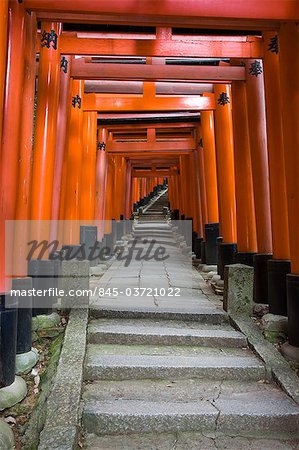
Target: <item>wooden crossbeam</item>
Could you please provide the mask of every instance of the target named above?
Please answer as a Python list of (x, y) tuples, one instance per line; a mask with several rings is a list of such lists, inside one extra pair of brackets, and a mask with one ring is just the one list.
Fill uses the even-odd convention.
[(136, 153), (142, 152), (149, 153), (171, 152), (188, 153), (192, 151), (196, 148), (195, 140), (191, 138), (192, 139), (182, 139), (178, 141), (169, 141), (161, 142), (157, 141), (149, 142), (123, 142), (107, 141), (106, 151), (110, 153)]
[(261, 38), (252, 38), (246, 41), (242, 40), (233, 41), (225, 38), (217, 41), (213, 40), (183, 40), (161, 39), (135, 39), (79, 38), (72, 35), (65, 34), (61, 36), (61, 53), (71, 55), (115, 55), (119, 56), (178, 57), (220, 58), (254, 58), (258, 59), (263, 57), (263, 43)]
[(143, 178), (154, 177), (173, 176), (179, 175), (178, 174), (178, 170), (159, 170), (143, 171), (137, 170), (137, 171), (133, 169), (131, 175), (133, 177), (139, 177)]
[(176, 97), (163, 96), (159, 97), (155, 96), (131, 96), (127, 95), (111, 96), (106, 96), (103, 94), (97, 94), (92, 93), (84, 95), (83, 109), (86, 111), (111, 112), (124, 112), (165, 111), (194, 111), (211, 110), (215, 109), (215, 103), (214, 94), (209, 94), (209, 96), (174, 96)]
[(71, 76), (76, 79), (93, 80), (126, 80), (149, 81), (178, 81), (182, 82), (195, 81), (224, 82), (226, 81), (245, 80), (245, 68), (242, 66), (190, 66), (168, 65), (160, 65), (116, 64), (94, 63), (84, 62), (84, 58), (73, 60), (71, 71)]
[(30, 9), (48, 12), (52, 11), (85, 14), (112, 15), (121, 16), (129, 22), (131, 17), (144, 17), (144, 19), (155, 16), (173, 19), (181, 18), (183, 19), (194, 18), (198, 21), (202, 18), (252, 19), (277, 20), (295, 20), (299, 19), (299, 6), (297, 0), (289, 0), (285, 1), (277, 0), (251, 0), (247, 1), (241, 0), (232, 0), (224, 2), (221, 0), (208, 1), (204, 0), (181, 0), (169, 1), (147, 0), (131, 1), (133, 0), (111, 0), (107, 1), (91, 0), (74, 0), (70, 1), (52, 0), (24, 0), (25, 8)]

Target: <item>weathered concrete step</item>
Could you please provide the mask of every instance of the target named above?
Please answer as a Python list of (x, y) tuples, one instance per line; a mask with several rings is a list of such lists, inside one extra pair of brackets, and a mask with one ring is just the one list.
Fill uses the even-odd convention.
[(90, 343), (97, 344), (103, 343), (112, 344), (137, 344), (160, 345), (196, 345), (210, 347), (246, 347), (247, 343), (246, 338), (239, 332), (232, 329), (224, 329), (213, 327), (208, 328), (204, 327), (191, 328), (187, 326), (185, 327), (179, 327), (179, 322), (172, 326), (164, 321), (156, 322), (143, 320), (127, 321), (122, 320), (114, 321), (99, 320), (91, 322), (89, 329), (88, 339)]
[(218, 413), (216, 409), (208, 402), (189, 403), (177, 402), (166, 403), (162, 402), (145, 402), (116, 400), (118, 401), (96, 402), (88, 402), (85, 406), (83, 413), (83, 426), (86, 431), (95, 433), (99, 435), (104, 434), (109, 434), (145, 432), (155, 431), (156, 432), (186, 430), (201, 430), (203, 429), (213, 431)]
[(246, 380), (257, 380), (265, 377), (265, 369), (263, 364), (254, 356), (246, 352), (243, 356), (236, 354), (212, 354), (210, 349), (205, 353), (193, 356), (179, 355), (175, 352), (174, 354), (149, 354), (154, 351), (155, 347), (145, 346), (145, 350), (141, 348), (140, 354), (131, 354), (128, 350), (134, 351), (138, 350), (138, 346), (119, 346), (113, 355), (113, 345), (111, 354), (102, 354), (106, 347), (92, 344), (88, 346), (85, 369), (85, 380), (110, 380), (143, 379), (188, 378), (198, 378)]
[(134, 230), (133, 232), (134, 236), (139, 237), (153, 236), (167, 238), (174, 240), (173, 234), (168, 232), (162, 232), (158, 230), (151, 229), (147, 229), (145, 230)]
[(157, 308), (132, 306), (123, 307), (119, 306), (112, 307), (94, 304), (90, 304), (90, 313), (92, 318), (112, 318), (135, 319), (144, 319), (171, 320), (194, 321), (201, 323), (212, 324), (228, 323), (228, 317), (223, 311), (210, 308), (202, 309), (198, 311), (194, 310), (194, 309), (189, 312), (181, 308), (166, 308), (161, 307)]
[[(97, 381), (84, 386), (83, 399), (87, 405), (96, 403), (100, 404), (116, 403), (115, 412), (120, 412), (116, 402), (120, 402), (123, 406), (125, 401), (132, 406), (138, 403), (139, 408), (143, 405), (144, 409), (149, 402), (148, 414), (152, 406), (152, 401), (158, 399), (159, 403), (165, 406), (164, 412), (169, 411), (169, 405), (191, 405), (199, 403), (208, 407), (212, 405), (218, 411), (217, 426), (218, 431), (229, 431), (229, 434), (248, 434), (253, 433), (255, 438), (259, 433), (264, 437), (279, 433), (285, 437), (299, 432), (298, 424), (299, 416), (299, 407), (284, 393), (275, 385), (262, 382), (226, 381), (217, 381), (209, 379), (200, 380), (196, 379), (169, 379), (165, 380), (138, 380), (116, 381)], [(137, 410), (132, 408), (131, 414), (133, 417)], [(182, 412), (173, 410), (176, 415)], [(263, 446), (254, 448), (269, 449)], [(236, 449), (241, 447), (227, 447), (222, 447)], [(183, 428), (178, 431), (187, 431)], [(294, 446), (287, 449), (298, 448)], [(253, 448), (249, 445), (246, 449)], [(131, 417), (128, 421), (134, 421)], [(202, 447), (194, 447), (195, 450)], [(201, 419), (200, 414), (197, 420)], [(119, 432), (127, 433), (123, 430)]]
[(83, 411), (83, 426), (87, 432), (93, 432), (99, 435), (108, 434), (125, 434), (145, 432), (159, 432), (200, 431), (210, 432), (215, 431), (231, 432), (248, 435), (258, 433), (268, 433), (282, 430), (290, 436), (298, 436), (299, 424), (299, 416), (298, 407), (290, 403), (286, 400), (279, 402), (268, 401), (258, 402), (256, 398), (251, 399), (241, 396), (241, 398), (210, 401), (204, 400), (195, 400), (191, 402), (172, 402), (117, 399), (108, 401), (87, 401)]
[(216, 450), (214, 449), (223, 450), (292, 450), (299, 448), (299, 440), (288, 439), (288, 436), (282, 436), (272, 432), (270, 436), (266, 437), (262, 432), (262, 436), (248, 437), (237, 436), (233, 435), (227, 436), (220, 432), (207, 436), (200, 432), (173, 432), (157, 433), (154, 432), (150, 433), (138, 433), (123, 435), (107, 435), (99, 436), (89, 433), (85, 434), (84, 445), (84, 450), (130, 450), (134, 449), (145, 450)]

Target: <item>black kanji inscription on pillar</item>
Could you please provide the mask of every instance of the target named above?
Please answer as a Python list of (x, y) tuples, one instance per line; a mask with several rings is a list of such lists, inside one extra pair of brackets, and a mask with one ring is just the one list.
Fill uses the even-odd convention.
[(256, 60), (250, 65), (249, 72), (250, 74), (257, 77), (258, 75), (262, 74), (263, 70), (260, 61)]
[(268, 45), (268, 51), (278, 54), (278, 35), (276, 35), (271, 38), (270, 37), (270, 41)]
[(57, 45), (58, 35), (54, 32), (56, 31), (52, 29), (50, 33), (49, 33), (44, 30), (41, 36), (41, 47), (45, 47), (50, 48), (51, 43), (52, 44), (52, 48), (56, 50), (57, 50)]
[(82, 102), (81, 98), (78, 94), (74, 97), (72, 97), (72, 106), (75, 108), (77, 104), (79, 109), (81, 108), (81, 102)]
[(219, 97), (217, 101), (218, 104), (224, 106), (229, 103), (230, 103), (230, 101), (228, 95), (224, 92), (222, 92)]
[(98, 150), (102, 150), (105, 151), (106, 147), (106, 143), (104, 142), (98, 142)]
[(68, 71), (68, 60), (63, 56), (61, 59), (60, 65), (61, 71), (63, 71), (65, 73), (69, 72)]

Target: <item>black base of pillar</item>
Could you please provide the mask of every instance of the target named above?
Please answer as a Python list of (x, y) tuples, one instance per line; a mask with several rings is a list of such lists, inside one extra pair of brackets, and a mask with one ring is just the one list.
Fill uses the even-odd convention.
[(206, 246), (205, 244), (206, 256), (206, 264), (211, 265), (217, 264), (217, 257), (218, 253), (217, 244), (217, 239), (219, 236), (219, 223), (210, 223), (205, 225), (205, 238)]
[(299, 320), (299, 275), (288, 274), (286, 280), (287, 278), (287, 298), (288, 320), (288, 338), (289, 344), (295, 347), (299, 347), (299, 328), (298, 324)]
[(235, 256), (237, 249), (237, 244), (233, 243), (220, 243), (218, 246), (218, 273), (223, 281), (224, 277), (224, 267), (227, 265), (234, 264), (235, 260)]
[(80, 244), (85, 250), (86, 259), (90, 261), (90, 266), (92, 267), (96, 265), (96, 260), (95, 260), (91, 257), (90, 256), (92, 252), (93, 247), (94, 248), (97, 241), (97, 226), (90, 226), (82, 225), (84, 226), (80, 226)]
[(201, 259), (201, 247), (203, 240), (203, 238), (201, 237), (197, 237), (195, 240), (194, 246), (195, 244), (194, 252), (196, 256), (197, 259)]
[[(19, 354), (26, 353), (30, 351), (32, 347), (32, 297), (28, 295), (19, 297), (17, 315), (18, 313), (17, 322), (17, 342), (16, 353)], [(23, 291), (28, 291), (32, 289), (32, 280), (29, 276), (24, 278), (14, 278), (12, 281), (12, 289)]]
[(197, 259), (200, 259), (201, 257), (201, 246), (203, 239), (204, 238), (197, 238), (199, 237), (195, 238), (194, 245), (194, 252), (196, 256)]
[(253, 267), (253, 259), (256, 254), (255, 252), (238, 252), (236, 253), (235, 262), (241, 264), (242, 264)]
[(286, 283), (287, 276), (291, 271), (291, 264), (289, 260), (279, 260), (271, 259), (267, 261), (268, 271), (268, 292), (269, 312), (273, 314), (287, 316), (287, 281)]
[[(28, 276), (32, 277), (32, 287), (37, 290), (41, 290), (45, 292), (49, 291), (47, 290), (56, 286), (57, 281), (55, 278), (55, 260), (29, 260), (28, 263)], [(42, 314), (50, 314), (52, 311), (53, 302), (54, 298), (49, 292), (45, 295), (33, 297), (32, 314), (34, 316)]]
[(220, 275), (220, 272), (219, 272), (222, 265), (221, 256), (219, 249), (219, 245), (223, 242), (223, 238), (220, 236), (216, 239), (217, 247), (217, 274)]
[(17, 342), (17, 306), (18, 298), (10, 296), (9, 294), (0, 294), (0, 388), (11, 385), (15, 379), (16, 344)]
[(203, 240), (201, 243), (201, 262), (202, 264), (206, 264), (206, 242)]
[(268, 261), (273, 258), (271, 254), (256, 254), (253, 259), (254, 261), (254, 286), (253, 299), (255, 303), (259, 303), (266, 304), (268, 303)]
[(180, 218), (180, 213), (178, 209), (174, 209), (172, 212), (172, 220), (179, 220)]

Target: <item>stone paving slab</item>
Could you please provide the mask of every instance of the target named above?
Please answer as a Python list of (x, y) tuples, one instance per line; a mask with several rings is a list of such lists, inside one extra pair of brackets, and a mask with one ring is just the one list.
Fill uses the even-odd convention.
[(131, 318), (145, 318), (169, 320), (196, 321), (200, 323), (213, 324), (218, 324), (227, 322), (228, 320), (226, 315), (218, 310), (211, 311), (207, 309), (202, 309), (199, 311), (196, 309), (187, 311), (182, 308), (172, 308), (152, 306), (145, 307), (141, 306), (121, 305), (119, 303), (116, 305), (110, 305), (108, 298), (106, 302), (102, 301), (100, 302), (98, 299), (90, 302), (90, 312), (92, 317), (96, 318), (100, 318), (104, 317), (108, 318), (122, 318), (126, 319)]
[(186, 378), (199, 378), (244, 380), (248, 379), (257, 380), (265, 377), (265, 371), (264, 367), (258, 360), (251, 356), (244, 357), (234, 356), (219, 356), (215, 355), (203, 356), (199, 358), (187, 356), (177, 356), (141, 355), (137, 356), (133, 355), (104, 355), (96, 354), (92, 356), (88, 356), (85, 368), (85, 380), (98, 379), (108, 379), (112, 380), (129, 379), (141, 379), (145, 378), (156, 379), (164, 379), (169, 377)]
[(130, 344), (173, 345), (197, 345), (209, 347), (246, 347), (247, 342), (243, 335), (239, 332), (232, 330), (211, 329), (198, 329), (182, 328), (167, 326), (162, 322), (158, 325), (149, 325), (144, 321), (142, 324), (135, 321), (134, 325), (123, 321), (116, 324), (103, 324), (100, 321), (89, 326), (89, 342), (91, 343), (124, 344)]
[(277, 435), (276, 439), (269, 437), (268, 439), (247, 437), (231, 436), (208, 433), (192, 432), (180, 432), (178, 433), (137, 433), (129, 435), (99, 436), (92, 434), (86, 434), (84, 448), (87, 450), (166, 450), (261, 450), (298, 450), (299, 446), (299, 442), (295, 440), (283, 438)]
[(92, 357), (97, 354), (106, 355), (124, 355), (144, 356), (148, 355), (173, 356), (193, 357), (197, 359), (211, 355), (221, 357), (225, 356), (236, 357), (251, 357), (256, 361), (260, 361), (247, 347), (237, 348), (232, 348), (230, 347), (226, 348), (198, 346), (182, 345), (178, 346), (168, 345), (154, 345), (144, 344), (124, 345), (120, 343), (112, 344), (105, 343), (103, 344), (89, 344), (87, 348), (87, 357)]
[(83, 425), (87, 432), (91, 432), (95, 431), (99, 434), (116, 434), (122, 432), (129, 433), (157, 431), (155, 432), (189, 430), (199, 430), (203, 429), (213, 431), (218, 414), (218, 411), (207, 401), (186, 403), (182, 402), (163, 402), (131, 401), (121, 400), (116, 402), (112, 401), (100, 402), (88, 402), (85, 407), (83, 413)]
[[(299, 418), (298, 409), (289, 404), (265, 401), (260, 403), (256, 407), (256, 398), (251, 401), (244, 395), (233, 401), (228, 402), (219, 400), (213, 401), (201, 400), (185, 402), (171, 401), (166, 402), (146, 400), (119, 399), (115, 400), (87, 401), (83, 412), (83, 423), (87, 432), (92, 432), (96, 430), (97, 434), (108, 434), (145, 432), (182, 431), (196, 431), (203, 430), (207, 431), (228, 430), (254, 432), (262, 428), (267, 432), (275, 431), (281, 428), (291, 436), (298, 436), (299, 426)], [(279, 405), (280, 412), (276, 411)]]
[[(140, 400), (147, 401), (157, 399), (164, 402), (175, 401), (191, 402), (199, 400), (205, 400), (213, 402), (224, 410), (225, 409), (220, 402), (229, 403), (230, 398), (234, 402), (245, 402), (252, 405), (260, 399), (263, 403), (264, 411), (271, 410), (276, 406), (276, 410), (275, 415), (279, 414), (280, 406), (283, 414), (290, 412), (299, 414), (299, 406), (275, 385), (261, 382), (261, 380), (255, 381), (217, 380), (192, 378), (188, 379), (169, 378), (164, 380), (120, 380), (113, 381), (105, 380), (95, 381), (91, 384), (87, 383), (84, 387), (83, 392), (83, 398), (87, 401), (102, 401), (122, 399), (131, 400)], [(233, 404), (229, 411), (235, 411), (236, 407)], [(244, 412), (247, 410), (245, 405)], [(261, 410), (259, 406), (256, 408)]]

